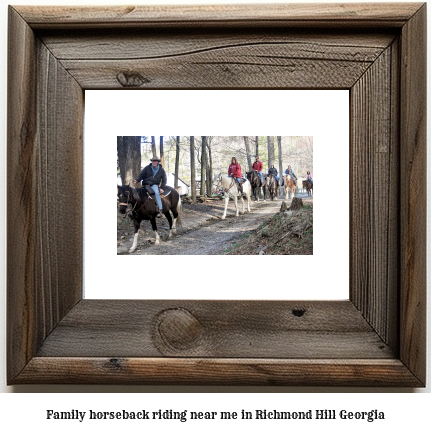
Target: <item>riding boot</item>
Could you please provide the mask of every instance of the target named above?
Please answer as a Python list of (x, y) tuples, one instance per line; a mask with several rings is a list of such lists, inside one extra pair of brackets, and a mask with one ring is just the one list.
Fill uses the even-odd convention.
[(243, 193), (243, 187), (241, 182), (238, 186), (239, 186), (239, 191), (240, 195), (243, 195), (244, 191)]
[(161, 218), (163, 215), (161, 209), (156, 206), (156, 209), (158, 212), (156, 216), (157, 218)]

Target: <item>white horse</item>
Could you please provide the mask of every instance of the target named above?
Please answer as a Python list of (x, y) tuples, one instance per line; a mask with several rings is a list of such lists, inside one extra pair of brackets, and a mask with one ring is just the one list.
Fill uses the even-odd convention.
[[(239, 193), (237, 185), (237, 179), (233, 179), (233, 178), (226, 175), (219, 175), (219, 184), (224, 193), (225, 199), (225, 206), (224, 213), (222, 219), (226, 218), (227, 207), (230, 198), (233, 198), (235, 204), (236, 210), (236, 216), (239, 216), (238, 202), (237, 201), (239, 196), (241, 199), (243, 208), (241, 214), (245, 214), (245, 208), (244, 203), (243, 196)], [(250, 183), (247, 179), (242, 185), (244, 194), (246, 195), (247, 205), (247, 209), (250, 213), (250, 208), (251, 200), (250, 195), (251, 187)]]

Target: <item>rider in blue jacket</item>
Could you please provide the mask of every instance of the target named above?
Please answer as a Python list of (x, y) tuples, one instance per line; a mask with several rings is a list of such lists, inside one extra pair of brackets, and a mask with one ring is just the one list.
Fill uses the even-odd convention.
[(286, 170), (285, 169), (285, 174), (288, 175), (290, 175), (292, 179), (294, 182), (295, 186), (297, 186), (297, 178), (295, 174), (294, 174), (292, 169), (290, 164)]

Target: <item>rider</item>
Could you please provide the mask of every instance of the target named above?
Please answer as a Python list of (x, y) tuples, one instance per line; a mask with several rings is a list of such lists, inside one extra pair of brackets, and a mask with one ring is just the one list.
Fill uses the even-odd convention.
[(279, 183), (278, 173), (277, 169), (273, 166), (275, 165), (271, 165), (271, 168), (269, 168), (268, 173), (268, 175), (273, 175), (275, 178), (277, 182), (277, 187)]
[(165, 171), (159, 163), (161, 160), (156, 156), (150, 159), (151, 163), (144, 168), (140, 173), (137, 178), (133, 180), (133, 185), (141, 181), (143, 186), (150, 187), (154, 192), (157, 205), (158, 214), (156, 215), (157, 219), (162, 217), (162, 201), (161, 203), (160, 193), (163, 193), (166, 186), (167, 178)]
[(285, 172), (286, 175), (290, 175), (292, 179), (294, 181), (295, 187), (297, 184), (297, 178), (295, 174), (294, 174), (292, 169), (291, 166), (292, 165), (289, 165)]
[(306, 180), (310, 180), (313, 186), (313, 181), (312, 176), (310, 172), (311, 171), (307, 171), (306, 178)]
[(252, 169), (258, 172), (259, 175), (262, 183), (263, 185), (264, 179), (263, 181), (263, 176), (262, 172), (263, 166), (262, 162), (260, 161), (258, 156), (256, 156), (256, 160), (253, 164)]
[(231, 161), (231, 163), (228, 170), (228, 175), (232, 177), (237, 179), (238, 183), (238, 187), (241, 194), (243, 193), (242, 181), (241, 176), (241, 167), (236, 158), (234, 156)]

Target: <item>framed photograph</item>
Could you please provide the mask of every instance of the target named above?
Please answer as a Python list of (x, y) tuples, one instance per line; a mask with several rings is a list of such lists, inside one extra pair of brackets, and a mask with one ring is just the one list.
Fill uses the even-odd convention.
[[(9, 197), (7, 228), (7, 384), (33, 383), (372, 386), (424, 387), (426, 382), (426, 103), (426, 3), (359, 3), (355, 4), (305, 4), (144, 7), (9, 7), (7, 164)], [(349, 298), (345, 300), (244, 300), (204, 299), (91, 300), (83, 297), (84, 263), (84, 169), (83, 144), (85, 91), (100, 90), (335, 90), (349, 90)], [(126, 281), (133, 279), (129, 268), (119, 267)], [(321, 274), (324, 284), (331, 285), (331, 274)], [(91, 190), (97, 200), (97, 187), (107, 187), (103, 180)]]
[[(84, 291), (86, 299), (104, 299), (295, 300), (347, 300), (349, 294), (349, 90), (145, 90), (114, 91), (94, 90), (85, 93), (84, 184), (96, 185), (102, 177), (105, 183), (131, 184), (131, 177), (114, 177), (114, 172), (118, 172), (117, 148), (133, 143), (141, 169), (149, 165), (154, 151), (165, 159), (160, 162), (167, 174), (167, 185), (173, 187), (175, 164), (178, 147), (179, 181), (182, 185), (181, 206), (181, 225), (169, 239), (168, 221), (165, 217), (155, 220), (160, 240), (155, 248), (155, 233), (149, 220), (142, 221), (135, 249), (131, 251), (135, 238), (133, 221), (128, 215), (142, 206), (131, 204), (125, 214), (117, 201), (117, 190), (106, 187), (97, 187), (97, 201), (91, 192), (84, 197)], [(243, 174), (250, 172), (256, 157), (247, 155), (246, 139), (249, 152), (257, 152), (262, 162), (262, 179), (268, 171), (268, 136), (257, 136), (258, 131), (272, 131), (273, 135), (284, 134), (273, 137), (277, 170), (284, 173), (290, 164), (298, 178), (295, 195), (303, 205), (298, 211), (282, 210), (292, 205), (291, 197), (286, 194), (282, 184), (272, 200), (267, 190), (260, 188), (261, 199), (257, 198), (259, 188), (251, 188), (251, 202), (238, 203), (238, 218), (233, 198), (226, 203), (217, 189), (219, 174), (227, 174), (232, 157), (237, 157)], [(206, 183), (206, 198), (201, 196), (201, 187), (197, 187), (197, 203), (193, 204), (191, 194), (191, 144), (194, 149), (197, 178), (201, 179), (199, 162), (203, 140), (201, 136), (189, 136), (197, 129), (206, 133), (211, 152), (212, 188), (214, 192), (209, 200), (210, 183)], [(318, 187), (316, 196), (308, 196), (302, 184), (309, 169), (318, 178), (331, 175), (327, 167), (337, 167), (330, 188)], [(145, 263), (145, 269), (156, 269), (153, 277), (140, 277), (128, 284), (117, 268), (141, 267)], [(158, 274), (163, 262), (169, 262), (169, 272), (179, 278), (178, 283), (164, 283)], [(331, 272), (331, 283), (322, 289), (321, 274)], [(142, 131), (146, 124), (156, 136), (134, 136)], [(335, 208), (328, 212), (328, 199), (335, 196)], [(105, 210), (103, 218), (95, 218), (103, 201)], [(101, 147), (96, 143), (105, 143), (101, 162)], [(150, 279), (159, 281), (155, 289)], [(117, 255), (112, 247), (117, 241)], [(237, 136), (240, 131), (248, 136)], [(339, 256), (335, 262), (330, 256)], [(222, 219), (226, 208), (226, 219)]]

